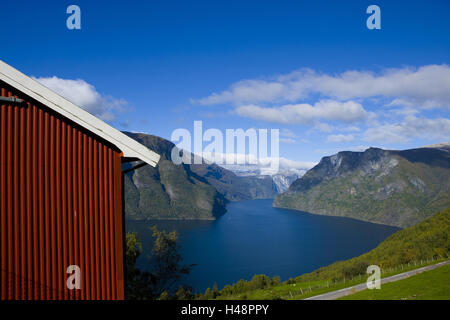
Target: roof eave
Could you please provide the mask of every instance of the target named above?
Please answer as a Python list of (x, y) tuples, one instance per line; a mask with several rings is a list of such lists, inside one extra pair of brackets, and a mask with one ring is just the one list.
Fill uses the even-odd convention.
[(160, 159), (160, 155), (150, 150), (143, 145), (81, 108), (38, 82), (27, 76), (0, 60), (0, 79), (27, 95), (59, 113), (97, 135), (113, 144), (123, 152), (123, 156), (127, 158), (138, 158), (152, 166), (155, 167)]

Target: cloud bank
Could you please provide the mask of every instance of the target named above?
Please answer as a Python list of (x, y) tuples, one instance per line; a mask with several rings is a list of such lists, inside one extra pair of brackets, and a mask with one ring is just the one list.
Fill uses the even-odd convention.
[(98, 92), (94, 86), (81, 79), (72, 80), (70, 79), (62, 79), (55, 76), (51, 77), (46, 77), (34, 78), (34, 79), (55, 92), (99, 118), (106, 121), (112, 121), (116, 119), (116, 114), (124, 111), (129, 103), (123, 99), (117, 99), (110, 96), (103, 95)]
[(415, 138), (430, 138), (439, 139), (443, 141), (448, 141), (450, 134), (450, 119), (445, 118), (429, 119), (423, 117), (419, 118), (414, 116), (408, 116), (403, 121), (396, 123), (388, 123), (373, 127), (366, 130), (363, 135), (363, 140), (370, 142), (378, 142), (382, 141), (394, 143), (403, 143)]
[(309, 124), (316, 121), (323, 120), (333, 120), (350, 123), (360, 121), (367, 118), (369, 114), (360, 104), (352, 101), (344, 102), (330, 100), (318, 101), (315, 105), (305, 104), (291, 104), (278, 107), (262, 107), (254, 105), (249, 105), (237, 107), (235, 111), (238, 115), (249, 118), (283, 124)]
[[(246, 118), (284, 125), (296, 125), (309, 126), (318, 131), (328, 133), (325, 140), (330, 143), (344, 143), (356, 140), (383, 143), (404, 143), (416, 138), (448, 140), (450, 133), (450, 120), (448, 116), (450, 109), (450, 66), (445, 64), (416, 67), (386, 68), (378, 72), (351, 70), (336, 74), (321, 73), (307, 68), (270, 78), (245, 80), (234, 83), (226, 90), (192, 101), (195, 104), (207, 106), (226, 104), (233, 106), (233, 113)], [(285, 143), (293, 142), (292, 141), (285, 139)]]
[(303, 69), (267, 80), (243, 80), (234, 84), (227, 90), (192, 101), (201, 105), (231, 104), (236, 105), (269, 103), (292, 102), (315, 95), (341, 100), (367, 98), (380, 96), (391, 99), (390, 104), (395, 105), (413, 105), (425, 108), (441, 108), (450, 109), (450, 68), (447, 64), (440, 65), (429, 65), (418, 68), (404, 67), (406, 68), (385, 69), (378, 73), (352, 70), (337, 75), (320, 73), (310, 69)]

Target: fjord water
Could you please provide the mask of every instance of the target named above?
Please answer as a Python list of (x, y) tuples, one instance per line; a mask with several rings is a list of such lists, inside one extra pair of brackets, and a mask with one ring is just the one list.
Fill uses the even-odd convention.
[(127, 231), (137, 231), (145, 250), (137, 262), (138, 267), (145, 269), (149, 267), (147, 258), (150, 249), (151, 233), (148, 228), (155, 224), (160, 228), (168, 231), (176, 230), (179, 234), (180, 251), (186, 264), (196, 264), (189, 275), (184, 279), (183, 283), (192, 286), (195, 292), (202, 292), (216, 282), (220, 288), (227, 284), (231, 284), (241, 279), (250, 279), (254, 274), (279, 275), (283, 281), (337, 261), (351, 258), (371, 250), (391, 234), (400, 229), (394, 227), (369, 223), (347, 218), (323, 216), (272, 207), (273, 199), (235, 202), (227, 204), (227, 213), (214, 221), (175, 220), (171, 221), (127, 221)]

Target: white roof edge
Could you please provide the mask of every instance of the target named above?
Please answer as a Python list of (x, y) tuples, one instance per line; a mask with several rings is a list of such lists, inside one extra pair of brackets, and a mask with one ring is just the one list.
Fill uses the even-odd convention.
[(123, 152), (124, 157), (137, 158), (154, 167), (156, 166), (160, 158), (160, 155), (150, 150), (146, 147), (83, 109), (46, 87), (0, 60), (0, 79), (10, 85), (27, 95), (73, 121), (83, 127), (113, 144)]

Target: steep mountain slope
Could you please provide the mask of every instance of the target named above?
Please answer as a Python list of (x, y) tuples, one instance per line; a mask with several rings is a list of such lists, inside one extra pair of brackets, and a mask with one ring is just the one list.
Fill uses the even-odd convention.
[(161, 159), (156, 168), (144, 166), (125, 175), (125, 210), (127, 218), (132, 219), (213, 219), (226, 211), (225, 206), (227, 201), (233, 201), (253, 199), (272, 198), (276, 195), (276, 189), (270, 177), (259, 179), (252, 177), (239, 177), (232, 172), (214, 164), (175, 165), (171, 160), (171, 151), (174, 146), (173, 143), (162, 138), (147, 134), (124, 132), (129, 136), (161, 155)]
[(371, 148), (363, 152), (353, 152), (345, 151), (329, 157), (324, 157), (319, 164), (310, 170), (302, 177), (294, 182), (286, 192), (276, 197), (273, 206), (288, 208), (320, 214), (351, 217), (363, 220), (402, 227), (411, 226), (421, 221), (437, 211), (450, 206), (450, 151), (440, 148), (423, 148), (401, 151), (394, 151)]
[(172, 143), (159, 137), (144, 134), (126, 133), (130, 136), (161, 155), (161, 159), (155, 168), (147, 166), (132, 171), (125, 175), (125, 209), (126, 217), (130, 219), (212, 219), (225, 212), (226, 199), (202, 178), (193, 173), (187, 165), (174, 165), (170, 159), (170, 155), (173, 145)]
[(307, 170), (293, 168), (285, 169), (280, 169), (275, 173), (270, 170), (266, 170), (250, 165), (223, 165), (227, 170), (231, 171), (240, 177), (253, 177), (257, 181), (256, 179), (264, 179), (269, 180), (270, 177), (274, 184), (275, 189), (272, 193), (272, 198), (277, 194), (284, 192), (289, 188), (290, 184), (302, 176)]
[(270, 176), (239, 176), (231, 171), (219, 166), (215, 164), (202, 164), (196, 165), (190, 165), (191, 170), (208, 181), (211, 185), (215, 187), (217, 191), (225, 196), (225, 198), (231, 201), (236, 201), (256, 199), (265, 199), (274, 198), (277, 193), (277, 188)]
[(450, 253), (450, 207), (440, 212), (432, 215), (432, 216), (414, 226), (398, 231), (390, 236), (374, 249), (360, 256), (349, 260), (337, 262), (307, 274), (297, 277), (296, 281), (306, 281), (326, 279), (342, 279), (344, 276), (348, 278), (360, 274), (365, 274), (367, 266), (375, 264), (385, 269), (403, 264), (415, 262), (432, 258), (448, 258)]
[(277, 189), (278, 193), (282, 193), (286, 191), (287, 191), (291, 184), (299, 178), (300, 178), (300, 174), (285, 172), (287, 173), (281, 172), (280, 173), (272, 176), (272, 178), (277, 187)]

